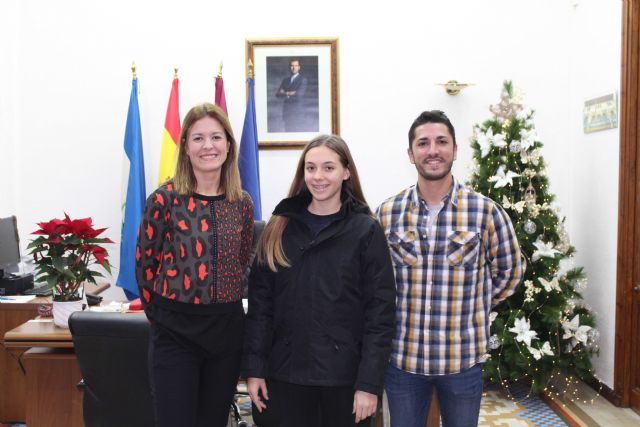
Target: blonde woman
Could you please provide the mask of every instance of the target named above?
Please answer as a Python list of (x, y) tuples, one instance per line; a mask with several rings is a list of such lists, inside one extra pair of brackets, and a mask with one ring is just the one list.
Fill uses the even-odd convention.
[(248, 264), (253, 230), (253, 205), (249, 195), (241, 189), (237, 160), (237, 145), (227, 116), (219, 107), (206, 103), (194, 107), (187, 113), (182, 126), (175, 177), (161, 186), (148, 198), (139, 232), (137, 251), (136, 271), (143, 304), (151, 325), (150, 342), (150, 365), (157, 426), (226, 426), (230, 407), (239, 373), (244, 320), (241, 277)]
[(248, 378), (248, 390), (254, 406), (254, 418), (258, 426), (319, 426), (332, 427), (353, 426), (371, 416), (375, 411), (389, 357), (394, 329), (395, 285), (391, 261), (385, 237), (364, 199), (356, 168), (346, 143), (337, 135), (324, 135), (311, 140), (302, 153), (288, 197), (278, 204), (260, 239), (249, 283), (249, 306), (242, 375)]

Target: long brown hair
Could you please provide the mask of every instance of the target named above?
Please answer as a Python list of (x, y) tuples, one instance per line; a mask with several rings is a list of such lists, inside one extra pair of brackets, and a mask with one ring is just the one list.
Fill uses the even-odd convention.
[(241, 181), (238, 168), (237, 145), (228, 117), (221, 108), (210, 103), (202, 103), (191, 108), (184, 119), (180, 136), (178, 155), (175, 174), (173, 179), (175, 191), (179, 194), (184, 195), (192, 194), (197, 189), (197, 183), (187, 151), (187, 138), (194, 123), (203, 118), (208, 117), (212, 118), (219, 122), (224, 129), (229, 146), (227, 157), (221, 168), (220, 183), (220, 190), (231, 203), (240, 199), (242, 194)]
[[(293, 197), (303, 192), (309, 191), (304, 180), (305, 166), (305, 158), (308, 151), (316, 147), (325, 146), (338, 154), (342, 166), (348, 169), (350, 173), (350, 177), (342, 182), (342, 191), (347, 193), (352, 198), (368, 208), (360, 183), (358, 172), (346, 142), (338, 135), (319, 135), (308, 143), (301, 154), (291, 186), (288, 193), (288, 197)], [(268, 265), (273, 272), (277, 271), (277, 266), (290, 267), (289, 261), (284, 253), (282, 245), (282, 235), (289, 221), (288, 217), (273, 215), (267, 224), (258, 242), (257, 251), (258, 262)], [(369, 208), (369, 214), (372, 214)]]

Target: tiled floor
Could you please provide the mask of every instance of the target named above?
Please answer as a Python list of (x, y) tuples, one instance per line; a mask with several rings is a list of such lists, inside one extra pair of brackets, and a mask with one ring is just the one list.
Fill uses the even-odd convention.
[[(549, 416), (550, 407), (539, 399), (522, 399), (522, 391), (511, 390), (516, 403), (504, 398), (504, 393), (488, 391), (489, 396), (483, 399), (483, 407), (479, 426), (531, 426), (538, 427), (563, 426), (567, 425), (585, 427), (640, 427), (640, 415), (628, 408), (619, 408), (612, 404), (590, 387), (580, 381), (570, 393), (571, 397), (564, 397), (552, 399), (560, 410), (568, 419), (566, 423), (557, 416)], [(482, 419), (482, 413), (489, 413), (485, 405), (501, 406), (507, 408), (514, 408), (511, 413), (504, 413), (499, 416)], [(517, 411), (521, 405), (523, 409), (522, 411)]]
[(640, 415), (631, 409), (616, 407), (603, 397), (598, 395), (595, 390), (583, 383), (579, 383), (576, 387), (576, 394), (577, 398), (572, 401), (563, 398), (561, 402), (565, 404), (564, 410), (568, 412), (570, 416), (574, 414), (579, 426), (593, 427), (597, 426), (608, 427), (640, 427)]

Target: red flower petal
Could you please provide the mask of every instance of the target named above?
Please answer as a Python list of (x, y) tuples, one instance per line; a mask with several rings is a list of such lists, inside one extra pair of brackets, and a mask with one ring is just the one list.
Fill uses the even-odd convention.
[(104, 248), (97, 246), (92, 249), (92, 254), (93, 254), (100, 265), (104, 266), (106, 254), (106, 250)]

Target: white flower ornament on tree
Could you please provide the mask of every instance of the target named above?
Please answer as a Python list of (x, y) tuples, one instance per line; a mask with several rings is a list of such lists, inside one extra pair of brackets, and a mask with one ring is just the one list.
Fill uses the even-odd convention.
[(541, 277), (537, 279), (539, 280), (539, 281), (542, 285), (547, 293), (548, 293), (554, 290), (560, 292), (560, 287), (559, 282), (557, 277), (555, 277), (550, 281), (547, 280)]
[(503, 196), (502, 203), (503, 207), (506, 209), (512, 209), (519, 213), (522, 213), (527, 202), (523, 201), (524, 200), (515, 203), (511, 203), (506, 197), (507, 196)]
[(579, 342), (586, 344), (588, 339), (588, 333), (593, 327), (585, 325), (580, 325), (579, 320), (579, 315), (575, 315), (573, 319), (562, 322), (562, 327), (564, 331), (563, 339), (571, 339), (570, 343), (568, 346), (569, 351), (574, 348)]
[(535, 144), (535, 140), (538, 139), (537, 133), (536, 133), (535, 129), (523, 129), (520, 134), (521, 138), (521, 146), (523, 150), (528, 150)]
[(545, 355), (553, 356), (554, 354), (552, 350), (548, 341), (547, 341), (538, 349), (537, 349), (533, 347), (528, 347), (529, 352), (531, 353), (536, 360), (538, 360)]
[[(476, 136), (476, 140), (480, 147), (481, 154), (481, 158), (483, 158), (487, 156), (491, 149), (491, 142), (490, 138), (487, 134), (482, 132), (479, 129), (478, 132)], [(487, 131), (492, 133), (491, 128)]]
[[(502, 133), (500, 133), (493, 135), (491, 139), (492, 145), (499, 148), (503, 148), (507, 146), (507, 143)], [(490, 132), (492, 132), (491, 129)]]
[(507, 146), (504, 136), (500, 133), (494, 134), (492, 129), (488, 128), (486, 132), (482, 132), (479, 128), (475, 128), (477, 129), (476, 140), (480, 147), (481, 155), (481, 159), (487, 156), (493, 146), (500, 148), (503, 148)]
[(489, 182), (495, 182), (494, 187), (496, 188), (500, 188), (508, 185), (511, 186), (513, 185), (513, 178), (520, 176), (520, 175), (512, 171), (506, 170), (503, 164), (498, 169), (495, 175), (488, 179)]
[(543, 241), (539, 239), (532, 244), (537, 248), (532, 255), (532, 259), (534, 262), (538, 260), (542, 257), (548, 257), (552, 258), (556, 256), (555, 255), (560, 253), (560, 251), (556, 250), (551, 242), (547, 243)]
[(513, 327), (508, 330), (516, 334), (516, 341), (525, 343), (530, 348), (532, 339), (537, 339), (537, 332), (530, 330), (530, 323), (524, 316), (519, 319), (515, 319)]
[(560, 278), (564, 277), (567, 273), (575, 268), (575, 263), (573, 258), (566, 258), (566, 257), (561, 259), (558, 265), (558, 270), (556, 271), (556, 275), (559, 279)]

